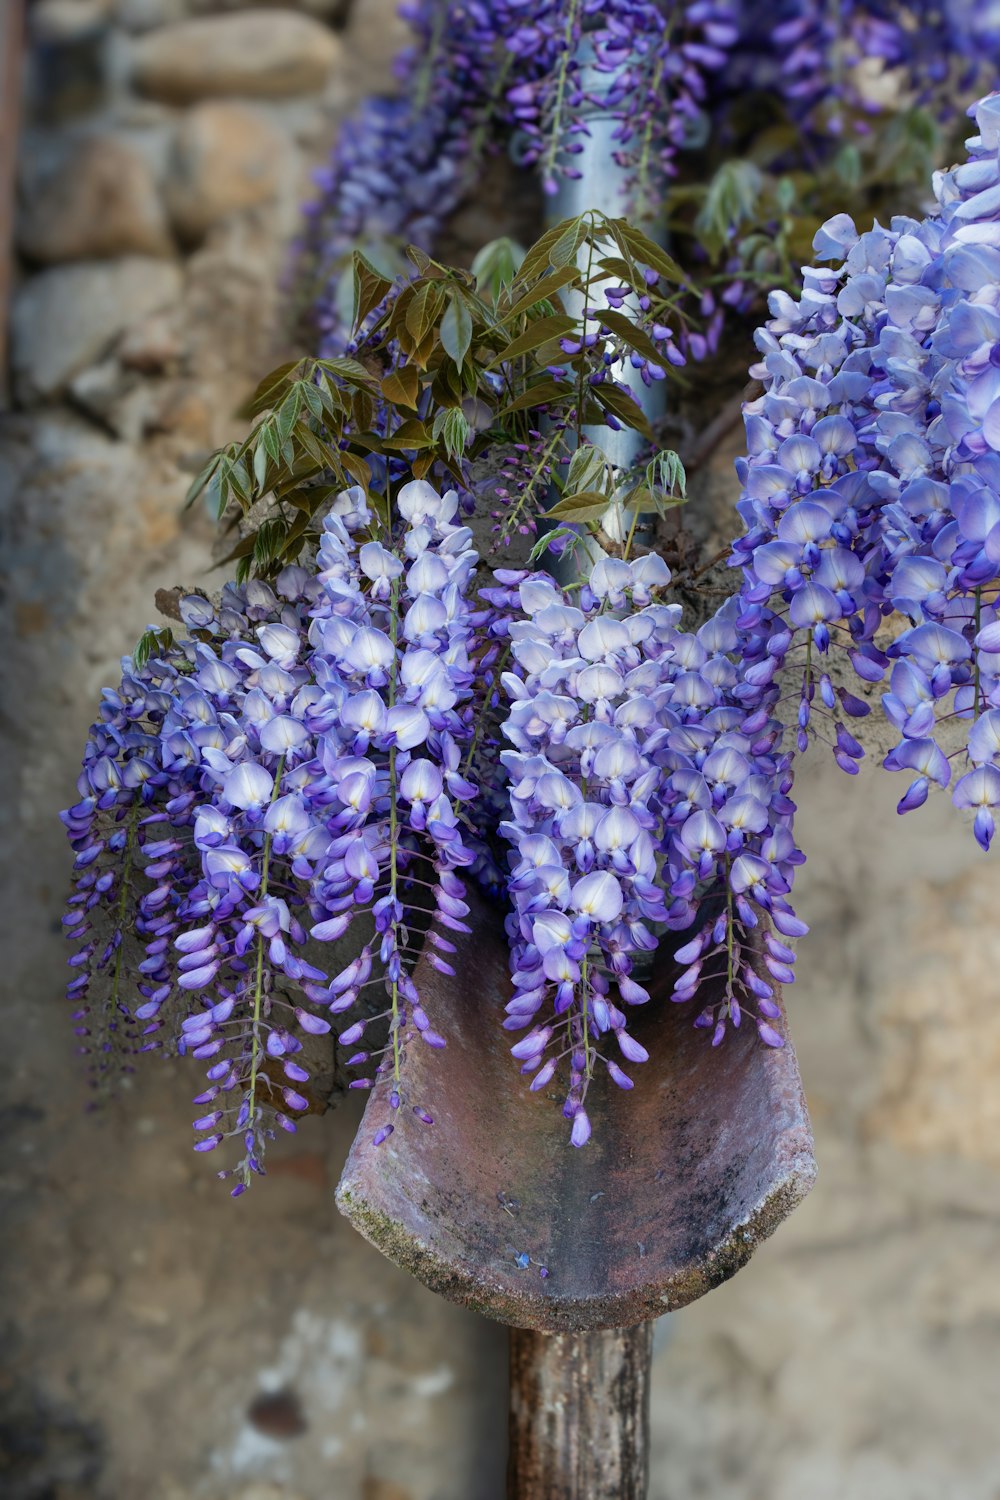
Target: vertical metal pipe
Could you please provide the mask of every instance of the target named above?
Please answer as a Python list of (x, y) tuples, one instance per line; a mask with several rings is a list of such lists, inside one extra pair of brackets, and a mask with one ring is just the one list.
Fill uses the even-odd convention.
[[(589, 134), (583, 138), (584, 150), (572, 160), (579, 178), (561, 178), (557, 192), (548, 200), (546, 217), (548, 226), (594, 209), (610, 217), (626, 217), (629, 205), (629, 172), (614, 160), (616, 122), (609, 117), (596, 114), (588, 119)], [(646, 443), (639, 433), (625, 428), (617, 432), (603, 425), (584, 428), (587, 437), (603, 449), (611, 463), (621, 470), (630, 468)], [(646, 385), (638, 372), (627, 365), (617, 376), (631, 390), (642, 410), (653, 421), (665, 412), (665, 380)], [(593, 46), (584, 35), (577, 53), (582, 86), (589, 93), (600, 93), (605, 77), (595, 68)], [(597, 543), (589, 540), (574, 550), (574, 572), (579, 572), (587, 561), (595, 561), (602, 553)], [(578, 314), (583, 311), (583, 298), (578, 294), (564, 293), (568, 312)], [(634, 297), (623, 305), (626, 312), (637, 311)], [(586, 268), (586, 251), (580, 251), (581, 270)], [(662, 236), (647, 224), (647, 229), (658, 241)]]
[(649, 1474), (649, 1397), (653, 1323), (645, 1323), (632, 1328), (570, 1334), (553, 1334), (510, 1329), (510, 1401), (507, 1500), (646, 1500)]

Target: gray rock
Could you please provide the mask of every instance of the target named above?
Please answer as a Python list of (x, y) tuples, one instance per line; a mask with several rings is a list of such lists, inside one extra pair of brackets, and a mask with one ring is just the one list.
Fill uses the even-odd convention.
[(75, 42), (102, 31), (110, 24), (113, 0), (39, 0), (30, 11), (30, 26), (33, 37), (46, 44), (63, 44)]
[(195, 107), (185, 118), (177, 131), (166, 188), (167, 205), (178, 234), (189, 243), (199, 241), (212, 225), (238, 211), (273, 200), (278, 191), (289, 149), (287, 140), (262, 111), (243, 104), (214, 102)]
[(129, 31), (145, 32), (186, 19), (189, 9), (185, 0), (119, 0), (117, 11), (118, 24)]
[(140, 152), (112, 135), (82, 139), (52, 174), (43, 180), (29, 196), (18, 225), (18, 246), (26, 258), (46, 264), (113, 257), (125, 254), (169, 256), (173, 250), (166, 215), (149, 167)]
[(134, 43), (133, 76), (138, 91), (167, 102), (182, 104), (213, 97), (285, 97), (321, 91), (342, 51), (335, 35), (314, 18), (287, 10), (264, 9), (186, 20), (154, 31)]
[(110, 263), (89, 262), (49, 269), (23, 283), (14, 300), (11, 319), (12, 364), (16, 393), (23, 404), (60, 395), (78, 373), (99, 360), (129, 327), (175, 302), (182, 293), (181, 271), (174, 264), (145, 257), (128, 257)]
[(391, 77), (392, 63), (398, 52), (412, 40), (412, 30), (399, 15), (396, 0), (357, 0), (351, 8), (345, 36), (345, 49), (352, 62), (352, 84), (357, 84), (359, 92), (374, 88), (384, 91)]

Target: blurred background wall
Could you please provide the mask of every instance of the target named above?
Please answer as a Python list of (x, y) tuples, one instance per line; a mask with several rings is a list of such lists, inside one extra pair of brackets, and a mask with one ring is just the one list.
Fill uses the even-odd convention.
[[(390, 87), (390, 60), (405, 36), (392, 0), (307, 0), (270, 10), (216, 0), (38, 0), (29, 10), (11, 337), (12, 410), (0, 420), (0, 520), (4, 566), (2, 680), (4, 986), (0, 1493), (15, 1500), (497, 1500), (504, 1491), (505, 1333), (432, 1297), (372, 1252), (335, 1213), (331, 1192), (360, 1113), (355, 1099), (275, 1150), (268, 1181), (236, 1205), (186, 1147), (192, 1079), (183, 1067), (153, 1067), (134, 1080), (122, 1110), (90, 1117), (61, 992), (64, 974), (57, 918), (69, 864), (54, 811), (71, 800), (80, 747), (100, 689), (153, 613), (153, 590), (181, 582), (211, 588), (209, 524), (180, 504), (206, 453), (241, 429), (232, 412), (268, 367), (289, 351), (284, 283), (301, 202), (343, 116), (364, 92)], [(734, 1281), (672, 1319), (655, 1364), (653, 1500), (999, 1500), (1000, 1201), (1000, 874), (942, 801), (897, 821), (892, 777), (865, 771), (855, 784), (814, 754), (799, 778), (802, 913), (812, 924), (789, 1005), (822, 1167), (814, 1194)], [(728, 516), (736, 433), (697, 478), (695, 502)], [(487, 211), (464, 226), (471, 244), (501, 229)]]

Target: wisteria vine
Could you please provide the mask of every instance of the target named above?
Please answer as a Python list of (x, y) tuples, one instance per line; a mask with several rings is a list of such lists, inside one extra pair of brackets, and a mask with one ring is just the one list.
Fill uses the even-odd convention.
[[(653, 549), (631, 554), (635, 527), (572, 586), (537, 568), (503, 568), (464, 521), (463, 492), (421, 479), (314, 491), (321, 527), (314, 556), (179, 602), (185, 636), (152, 627), (103, 701), (86, 749), (77, 803), (63, 814), (77, 866), (64, 926), (74, 945), (69, 996), (96, 1084), (144, 1051), (178, 1052), (208, 1064), (196, 1122), (197, 1150), (236, 1149), (222, 1173), (239, 1195), (262, 1169), (267, 1140), (311, 1107), (312, 1047), (337, 1040), (359, 1088), (385, 1081), (373, 1140), (383, 1143), (404, 1117), (429, 1124), (434, 1101), (407, 1095), (406, 1049), (448, 1042), (420, 987), (424, 965), (454, 978), (452, 933), (466, 933), (470, 880), (503, 902), (513, 984), (502, 1023), (532, 1090), (558, 1084), (574, 1146), (590, 1138), (587, 1096), (598, 1072), (624, 1090), (647, 1054), (628, 1028), (630, 1008), (648, 1003), (650, 957), (666, 938), (681, 969), (671, 993), (717, 1047), (748, 1018), (764, 1045), (783, 1045), (776, 987), (794, 979), (792, 941), (806, 931), (790, 900), (800, 854), (793, 835), (795, 755), (822, 738), (849, 774), (865, 753), (854, 731), (882, 683), (881, 708), (897, 739), (884, 763), (908, 777), (899, 812), (919, 808), (935, 784), (948, 788), (984, 850), (994, 837), (1000, 775), (1000, 94), (980, 101), (967, 161), (935, 179), (936, 212), (860, 233), (845, 214), (823, 226), (799, 298), (777, 291), (758, 339), (761, 396), (748, 405), (738, 513), (746, 528), (729, 555), (736, 590), (701, 625), (685, 630), (666, 563)], [(616, 337), (613, 314), (584, 309), (579, 337), (559, 314), (528, 318), (538, 286), (566, 285), (583, 227), (574, 221), (540, 243), (516, 332), (442, 269), (398, 292), (395, 325), (406, 357), (377, 388), (437, 425), (423, 390), (441, 390), (472, 432), (445, 371), (469, 373), (468, 402), (497, 382), (517, 413), (531, 408), (504, 381), (505, 360), (544, 405), (574, 397), (577, 428), (603, 388), (585, 361), (588, 322), (598, 325), (594, 349)], [(299, 485), (299, 451), (373, 478), (344, 437), (374, 405), (371, 369), (340, 361), (343, 389), (295, 380), (286, 369), (264, 386), (282, 403), (256, 430), (261, 484), (282, 493), (269, 464), (282, 418)], [(655, 461), (641, 478), (613, 474), (600, 450), (583, 441), (569, 459), (555, 515), (612, 542), (600, 519), (656, 507)], [(426, 425), (410, 416), (368, 449), (401, 452), (400, 466), (462, 473), (461, 450), (418, 458), (433, 442)], [(432, 330), (466, 294), (482, 328), (485, 385), (472, 357), (475, 329), (439, 364)], [(599, 231), (619, 243), (629, 275), (652, 291), (669, 268), (633, 264), (636, 247), (656, 261), (656, 248), (618, 222)], [(262, 566), (302, 535), (273, 528)], [(654, 379), (643, 343), (652, 300), (628, 336)], [(243, 453), (218, 458), (241, 494)], [(338, 419), (342, 438), (326, 451), (316, 435)], [(580, 362), (564, 392), (557, 358)], [(366, 315), (384, 296), (378, 277), (368, 284)]]
[[(818, 205), (826, 202), (827, 179), (844, 186), (863, 170), (849, 152), (882, 127), (886, 81), (914, 101), (913, 145), (923, 151), (934, 121), (952, 122), (955, 98), (973, 91), (1000, 43), (1000, 26), (987, 0), (910, 0), (906, 6), (863, 0), (832, 6), (824, 0), (781, 0), (765, 17), (745, 0), (689, 0), (668, 8), (649, 0), (411, 0), (400, 9), (413, 28), (414, 40), (397, 62), (399, 97), (370, 99), (343, 128), (328, 167), (317, 174), (318, 197), (308, 205), (303, 257), (313, 304), (311, 321), (321, 354), (340, 354), (351, 341), (349, 255), (361, 248), (393, 276), (404, 269), (403, 252), (411, 242), (432, 253), (447, 221), (477, 183), (486, 157), (506, 149), (521, 166), (537, 169), (545, 193), (554, 194), (562, 179), (580, 176), (577, 161), (596, 120), (610, 125), (612, 155), (629, 180), (631, 216), (657, 222), (667, 213), (689, 248), (692, 273), (713, 272), (699, 299), (705, 326), (689, 349), (697, 358), (716, 349), (727, 306), (750, 307), (760, 286), (784, 281), (795, 268), (785, 201), (790, 188), (801, 218), (804, 186)], [(889, 184), (900, 143), (889, 138), (866, 159), (867, 193)], [(687, 159), (692, 167), (681, 199), (670, 202), (670, 191)]]
[[(573, 1144), (590, 1136), (584, 1097), (599, 1061), (620, 1088), (633, 1082), (606, 1047), (612, 1038), (625, 1062), (643, 1062), (646, 1051), (626, 1030), (623, 1009), (649, 999), (634, 969), (668, 931), (693, 929), (674, 1000), (694, 999), (705, 963), (726, 979), (696, 1020), (719, 1043), (751, 1007), (762, 1040), (780, 1047), (773, 990), (745, 951), (764, 909), (780, 932), (802, 931), (787, 901), (796, 855), (781, 727), (765, 705), (747, 714), (735, 700), (737, 632), (732, 603), (694, 635), (680, 630), (679, 607), (659, 602), (671, 575), (658, 555), (597, 563), (574, 601), (543, 575), (499, 571), (479, 592), (470, 530), (456, 520), (459, 497), (411, 480), (384, 505), (357, 488), (340, 493), (330, 508), (314, 568), (284, 567), (273, 581), (226, 586), (217, 604), (197, 594), (179, 601), (187, 638), (149, 638), (147, 659), (125, 658), (121, 691), (109, 695), (89, 742), (76, 805), (63, 815), (78, 859), (66, 929), (78, 947), (70, 986), (81, 1043), (102, 1076), (114, 1051), (174, 1050), (208, 1063), (208, 1087), (196, 1097), (199, 1152), (236, 1141), (235, 1195), (261, 1170), (267, 1138), (310, 1107), (303, 1039), (327, 1036), (335, 1025), (357, 1088), (389, 1076), (389, 1110), (373, 1136), (381, 1144), (402, 1107), (429, 1124), (428, 1101), (407, 1098), (402, 1054), (410, 1044), (446, 1045), (417, 987), (418, 961), (452, 976), (450, 931), (467, 932), (466, 879), (507, 889), (514, 991), (504, 1026), (529, 1032), (511, 1048), (538, 1089), (563, 1066)], [(360, 920), (364, 939), (345, 964), (325, 956)], [(483, 729), (497, 703), (497, 674), (509, 707), (499, 720), (506, 751)], [(720, 882), (728, 892), (723, 911), (696, 923)], [(764, 958), (781, 976), (793, 960), (781, 945)], [(491, 836), (508, 847), (507, 869), (486, 855)], [(492, 826), (474, 808), (479, 794), (500, 820)]]
[[(748, 459), (740, 466), (744, 489), (738, 508), (748, 530), (734, 545), (732, 562), (743, 569), (743, 623), (749, 635), (747, 694), (793, 664), (800, 670), (799, 748), (820, 717), (843, 769), (854, 773), (863, 750), (844, 720), (865, 716), (871, 706), (845, 685), (888, 683), (881, 707), (900, 739), (885, 758), (887, 768), (910, 775), (899, 812), (922, 806), (932, 785), (951, 788), (956, 806), (973, 809), (975, 836), (988, 849), (1000, 800), (1000, 500), (1000, 384), (994, 352), (1000, 348), (1000, 97), (993, 95), (978, 104), (969, 160), (935, 179), (938, 212), (921, 221), (901, 217), (861, 235), (845, 214), (827, 223), (816, 240), (817, 254), (838, 264), (806, 270), (802, 297), (772, 294), (772, 319), (758, 337), (764, 394), (747, 409)], [(834, 686), (828, 662), (843, 662)]]

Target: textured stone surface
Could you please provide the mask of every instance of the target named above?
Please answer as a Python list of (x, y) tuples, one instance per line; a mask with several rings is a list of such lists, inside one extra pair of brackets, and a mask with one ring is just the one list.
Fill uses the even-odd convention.
[(184, 241), (199, 241), (213, 224), (237, 211), (269, 202), (276, 195), (289, 158), (288, 141), (264, 113), (241, 104), (210, 102), (192, 109), (181, 122), (175, 140), (165, 194), (173, 223)]
[(46, 43), (64, 44), (76, 42), (106, 28), (112, 16), (114, 0), (38, 0), (29, 13), (32, 36)]
[(291, 11), (264, 9), (190, 19), (153, 31), (134, 44), (134, 79), (141, 93), (173, 103), (185, 103), (214, 96), (287, 97), (321, 90), (341, 53), (336, 36), (314, 18)]
[(179, 269), (171, 263), (131, 256), (112, 263), (86, 263), (52, 268), (25, 283), (14, 300), (11, 319), (12, 359), (16, 390), (22, 401), (59, 395), (77, 373), (96, 360), (135, 322), (170, 305), (180, 295), (182, 280)]
[(344, 40), (345, 54), (351, 60), (350, 79), (353, 88), (359, 92), (375, 89), (382, 91), (392, 88), (391, 71), (393, 59), (409, 39), (408, 29), (400, 17), (396, 0), (354, 0), (351, 6)]
[(150, 169), (144, 157), (126, 142), (111, 136), (85, 138), (28, 199), (18, 223), (17, 235), (20, 251), (31, 260), (48, 263), (104, 258), (127, 254), (172, 255), (173, 248), (165, 213)]

